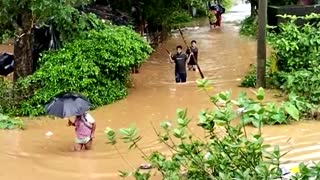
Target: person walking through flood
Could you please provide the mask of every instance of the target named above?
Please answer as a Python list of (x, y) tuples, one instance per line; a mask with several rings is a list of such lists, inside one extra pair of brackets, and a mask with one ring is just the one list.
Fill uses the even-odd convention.
[[(180, 45), (176, 47), (177, 53), (172, 56), (171, 52), (170, 54), (169, 52), (169, 59), (171, 64), (175, 63), (175, 77), (176, 83), (185, 83), (187, 78), (187, 69), (186, 69), (188, 62), (189, 64), (190, 56), (182, 52), (183, 49), (181, 45)], [(193, 55), (192, 51), (191, 54), (192, 55)]]
[(74, 151), (79, 151), (83, 149), (87, 150), (91, 149), (92, 143), (93, 140), (96, 127), (96, 125), (95, 121), (89, 113), (84, 113), (84, 114), (76, 116), (76, 118), (74, 122), (70, 121), (70, 119), (69, 118), (68, 125), (69, 126), (75, 126), (75, 132), (76, 136), (75, 140)]
[[(189, 71), (191, 70), (196, 71), (196, 66), (198, 59), (198, 48), (195, 46), (197, 46), (196, 42), (197, 43), (194, 39), (193, 41), (192, 39), (191, 44), (190, 50), (189, 48), (186, 52), (189, 57), (190, 57), (190, 62), (189, 60), (188, 67)], [(193, 53), (193, 55), (190, 54)], [(190, 51), (191, 48), (191, 53)]]
[[(215, 23), (213, 24), (214, 28), (219, 27), (217, 28), (221, 27), (222, 15), (224, 12), (225, 14), (225, 8), (224, 8), (216, 1), (217, 2), (213, 2), (215, 3), (209, 6), (211, 13), (215, 15), (216, 19)], [(211, 22), (210, 24), (212, 24)]]
[(210, 29), (214, 29), (215, 27), (216, 21), (215, 12), (213, 10), (209, 10), (208, 15), (209, 21)]

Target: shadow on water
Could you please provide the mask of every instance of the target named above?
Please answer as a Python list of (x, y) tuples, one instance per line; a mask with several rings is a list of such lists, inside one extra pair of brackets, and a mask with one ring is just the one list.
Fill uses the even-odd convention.
[[(104, 133), (104, 128), (108, 126), (115, 128), (127, 127), (132, 122), (138, 127), (143, 139), (140, 146), (149, 153), (151, 150), (168, 151), (159, 144), (151, 126), (151, 122), (156, 126), (163, 120), (174, 120), (176, 108), (188, 108), (189, 114), (193, 119), (193, 129), (196, 134), (202, 135), (195, 125), (197, 114), (201, 109), (212, 107), (207, 96), (196, 88), (196, 80), (200, 77), (198, 72), (188, 72), (188, 83), (179, 85), (174, 84), (173, 65), (169, 64), (165, 48), (173, 51), (178, 44), (184, 45), (179, 34), (174, 34), (171, 38), (162, 44), (143, 66), (140, 73), (133, 75), (134, 86), (127, 98), (110, 105), (100, 108), (92, 112), (97, 122), (97, 132), (93, 150), (81, 153), (75, 153), (71, 152), (74, 134), (74, 130), (66, 126), (66, 121), (55, 119), (41, 118), (42, 120), (28, 121), (28, 129), (24, 131), (0, 131), (0, 162), (2, 166), (0, 172), (0, 179), (21, 180), (32, 180), (39, 179), (54, 180), (59, 179), (63, 180), (114, 179), (119, 179), (117, 171), (130, 168), (121, 158), (112, 146), (106, 144)], [(199, 52), (199, 63), (206, 77), (214, 82), (212, 93), (224, 90), (231, 90), (235, 95), (241, 91), (249, 91), (238, 87), (239, 81), (244, 75), (248, 69), (249, 64), (254, 63), (256, 48), (254, 41), (239, 38), (235, 27), (227, 25), (219, 29), (210, 31), (208, 27), (201, 28), (184, 32), (185, 37), (188, 42), (194, 39), (198, 41)], [(296, 161), (306, 159), (319, 159), (319, 153), (320, 145), (318, 141), (320, 134), (316, 128), (319, 122), (303, 122), (285, 126), (264, 127), (264, 135), (268, 143), (281, 145), (282, 149), (292, 151), (285, 157), (286, 161)], [(118, 148), (133, 166), (137, 167), (143, 161), (138, 151), (128, 152), (126, 144), (119, 144)], [(51, 137), (44, 136), (47, 131), (54, 132)], [(273, 100), (273, 92), (270, 91), (268, 99)]]

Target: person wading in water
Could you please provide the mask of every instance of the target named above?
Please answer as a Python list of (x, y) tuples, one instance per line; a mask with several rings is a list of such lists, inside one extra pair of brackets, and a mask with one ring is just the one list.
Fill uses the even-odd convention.
[[(214, 2), (209, 3), (209, 8), (211, 13), (215, 15), (216, 22), (214, 23), (211, 22), (211, 19), (210, 22), (211, 28), (212, 30), (212, 25), (215, 27), (213, 28), (219, 27), (217, 28), (221, 27), (222, 15), (224, 12), (225, 14), (225, 8), (221, 6), (219, 2), (218, 1), (214, 1)], [(209, 18), (210, 20), (210, 16)]]
[[(190, 55), (189, 57), (184, 53), (182, 51), (182, 45), (181, 47), (180, 45), (176, 47), (177, 51), (177, 52), (173, 57), (171, 53), (169, 53), (169, 59), (171, 64), (175, 63), (175, 75), (176, 83), (185, 83), (187, 78), (187, 72), (186, 67), (189, 62), (190, 58)], [(191, 55), (193, 54), (191, 51)]]
[(84, 114), (76, 116), (76, 118), (74, 122), (70, 121), (70, 119), (69, 118), (68, 125), (71, 126), (75, 126), (75, 130), (76, 136), (75, 140), (74, 151), (81, 151), (84, 147), (86, 151), (87, 150), (91, 149), (92, 143), (93, 140), (96, 127), (96, 125), (95, 121), (90, 114), (86, 113), (84, 113)]
[[(189, 57), (190, 57), (190, 62), (189, 60), (188, 67), (189, 71), (191, 70), (196, 71), (196, 66), (198, 59), (198, 48), (196, 47), (196, 43), (198, 43), (194, 40), (192, 40), (191, 43), (191, 47), (186, 52)], [(194, 54), (192, 55), (191, 56), (191, 52)], [(191, 50), (191, 51), (190, 53), (190, 49), (192, 49)]]

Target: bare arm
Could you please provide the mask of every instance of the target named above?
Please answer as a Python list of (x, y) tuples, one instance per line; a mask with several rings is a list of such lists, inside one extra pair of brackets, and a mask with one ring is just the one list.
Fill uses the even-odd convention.
[(191, 52), (186, 61), (186, 64), (188, 64), (190, 60), (191, 56), (193, 56), (193, 52), (192, 54)]
[(172, 58), (172, 54), (170, 52), (169, 57), (169, 61), (172, 65), (174, 62), (174, 60)]
[(94, 134), (96, 129), (96, 123), (93, 123), (92, 125), (91, 138), (94, 138)]

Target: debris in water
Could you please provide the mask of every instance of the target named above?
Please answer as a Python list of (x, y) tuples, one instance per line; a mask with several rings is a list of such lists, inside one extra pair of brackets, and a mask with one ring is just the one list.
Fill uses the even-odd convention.
[(50, 131), (49, 131), (44, 135), (48, 136), (52, 136), (54, 134)]
[(152, 168), (152, 164), (141, 164), (140, 167), (140, 169), (151, 169)]

